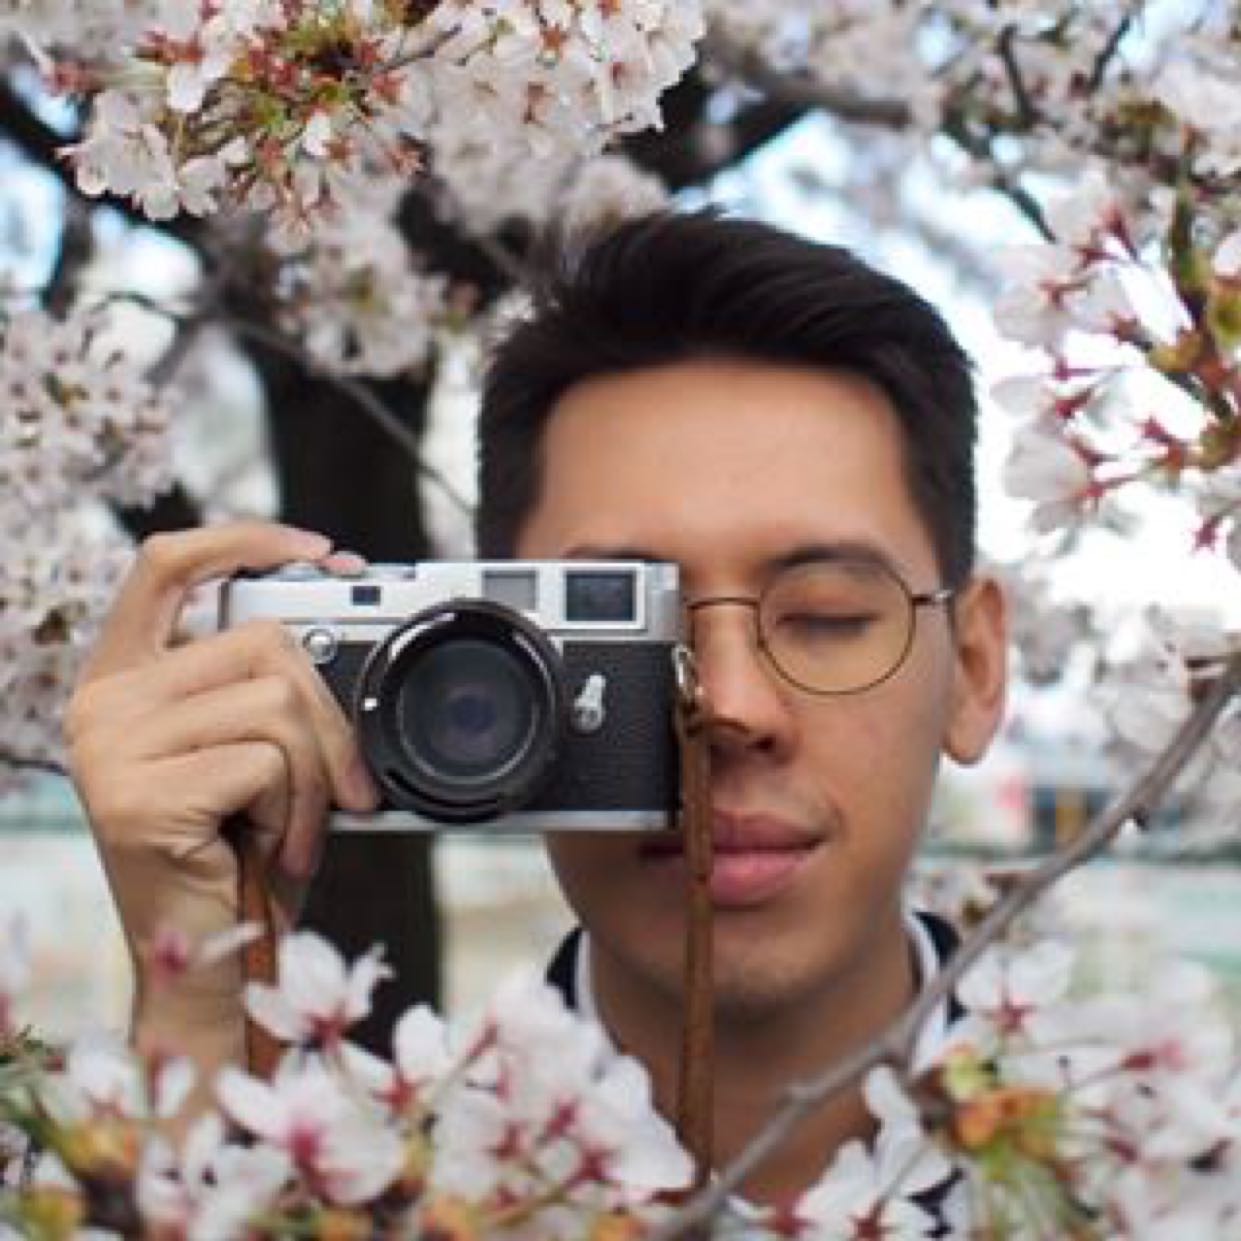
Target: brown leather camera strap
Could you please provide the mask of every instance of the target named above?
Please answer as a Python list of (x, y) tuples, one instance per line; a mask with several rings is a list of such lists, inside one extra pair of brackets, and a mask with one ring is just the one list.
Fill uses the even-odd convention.
[[(239, 921), (256, 925), (260, 933), (242, 949), (242, 973), (244, 983), (255, 982), (274, 984), (277, 976), (277, 929), (265, 864), (244, 821), (238, 815), (225, 824), (224, 835), (236, 854), (238, 867)], [(247, 1011), (244, 1016), (246, 1063), (251, 1074), (267, 1079), (272, 1076), (282, 1051), (282, 1045), (268, 1030), (253, 1020)]]
[(702, 1187), (710, 1177), (713, 1163), (714, 1117), (714, 1020), (713, 911), (710, 888), (713, 853), (709, 780), (710, 760), (707, 713), (690, 650), (681, 646), (676, 652), (677, 702), (675, 717), (680, 756), (681, 788), (680, 823), (688, 877), (683, 1022), (678, 1084), (677, 1130), (680, 1141), (695, 1160), (695, 1187)]

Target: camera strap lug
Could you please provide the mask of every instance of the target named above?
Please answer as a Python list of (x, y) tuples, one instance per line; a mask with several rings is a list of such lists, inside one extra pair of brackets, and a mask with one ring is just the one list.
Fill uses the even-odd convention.
[(605, 695), (607, 687), (607, 680), (602, 674), (592, 673), (586, 680), (573, 702), (571, 710), (571, 723), (574, 731), (584, 735), (596, 733), (606, 721)]

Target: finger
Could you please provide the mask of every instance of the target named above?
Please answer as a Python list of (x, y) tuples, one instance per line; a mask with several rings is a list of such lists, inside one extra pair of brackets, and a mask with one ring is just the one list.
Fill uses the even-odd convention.
[(322, 677), (286, 628), (271, 620), (256, 620), (166, 656), (142, 674), (151, 695), (142, 706), (135, 702), (128, 708), (134, 715), (157, 714), (170, 702), (236, 681), (239, 677), (283, 676), (299, 693), (298, 709), (304, 712), (319, 741), (335, 801), (351, 810), (373, 810), (379, 799), (357, 745), (354, 729)]
[(362, 811), (373, 809), (378, 799), (358, 749), (353, 730), (329, 688), (287, 630), (277, 622), (253, 622), (165, 653), (155, 662), (80, 690), (66, 718), (66, 730), (77, 745), (90, 732), (106, 733), (109, 746), (125, 745), (135, 757), (153, 757), (170, 751), (161, 743), (153, 755), (127, 746), (126, 733), (131, 730), (144, 737), (153, 735), (142, 728), (145, 720), (159, 721), (184, 700), (246, 680), (277, 677), (287, 681), (298, 697), (289, 709), (304, 716), (318, 739), (334, 799), (345, 808)]
[(247, 742), (266, 742), (280, 749), (285, 767), (278, 772), (280, 804), (285, 807), (286, 820), (273, 825), (279, 830), (282, 865), (302, 879), (311, 875), (318, 858), (321, 829), (328, 809), (330, 776), (320, 738), (309, 724), (297, 688), (282, 676), (268, 676), (223, 686), (181, 701), (157, 716), (148, 716), (134, 726), (126, 742), (133, 752), (142, 754), (147, 761)]
[(247, 521), (153, 536), (145, 541), (108, 617), (83, 678), (87, 681), (148, 660), (163, 651), (173, 639), (178, 616), (189, 592), (200, 583), (247, 568), (262, 570), (296, 559), (320, 559), (330, 551), (330, 540), (321, 535), (273, 523)]

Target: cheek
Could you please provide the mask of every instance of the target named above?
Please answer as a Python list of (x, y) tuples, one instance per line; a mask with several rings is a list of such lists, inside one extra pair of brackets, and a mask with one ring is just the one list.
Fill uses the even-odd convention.
[(852, 702), (841, 702), (842, 709), (834, 719), (811, 723), (805, 741), (811, 771), (831, 773), (835, 787), (828, 792), (840, 799), (846, 830), (857, 836), (854, 845), (879, 851), (915, 839), (921, 828), (937, 772), (947, 718), (948, 696), (945, 685), (911, 677), (899, 677)]
[(563, 834), (548, 835), (544, 840), (546, 852), (565, 896), (574, 911), (584, 920), (589, 920), (591, 912), (612, 900), (618, 899), (624, 876), (633, 865), (633, 845), (625, 838), (606, 833), (583, 835)]

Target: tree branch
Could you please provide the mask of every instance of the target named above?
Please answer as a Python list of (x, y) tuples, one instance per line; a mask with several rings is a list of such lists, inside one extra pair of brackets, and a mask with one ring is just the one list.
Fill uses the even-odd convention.
[(1029, 95), (1014, 46), (1016, 31), (1013, 26), (1007, 26), (1001, 32), (997, 41), (997, 49), (1013, 94), (1020, 126), (1024, 129), (1029, 129), (1039, 122), (1040, 114)]
[(913, 115), (908, 103), (901, 99), (879, 96), (869, 97), (836, 88), (811, 75), (794, 76), (774, 70), (755, 53), (738, 47), (717, 29), (708, 35), (703, 48), (703, 58), (759, 91), (805, 109), (822, 109), (841, 119), (890, 129), (903, 130), (912, 125)]
[(693, 1198), (652, 1234), (651, 1241), (667, 1241), (686, 1236), (712, 1218), (746, 1178), (781, 1146), (802, 1119), (822, 1103), (852, 1085), (873, 1068), (886, 1062), (906, 1070), (921, 1026), (988, 947), (998, 941), (1015, 920), (1062, 877), (1103, 851), (1127, 822), (1146, 820), (1165, 797), (1179, 774), (1207, 738), (1220, 715), (1241, 688), (1241, 656), (1234, 655), (1219, 678), (1208, 689), (1174, 737), (1132, 789), (1094, 819), (1079, 836), (1012, 887), (971, 932), (913, 1004), (878, 1040), (825, 1070), (820, 1076), (791, 1084), (777, 1113), (707, 1189)]
[[(910, 107), (903, 100), (881, 97), (869, 98), (838, 89), (811, 77), (796, 77), (774, 70), (754, 54), (735, 48), (721, 35), (713, 33), (708, 39), (704, 55), (709, 56), (724, 69), (764, 94), (802, 108), (822, 110), (841, 120), (895, 130), (909, 129), (914, 119)], [(990, 141), (970, 133), (959, 110), (946, 107), (942, 129), (967, 155), (990, 168), (992, 188), (1011, 201), (1034, 226), (1045, 240), (1053, 240), (1038, 202), (994, 157)]]
[(296, 364), (307, 373), (330, 384), (346, 395), (386, 434), (397, 444), (415, 469), (442, 492), (445, 498), (462, 512), (468, 514), (472, 511), (469, 504), (444, 475), (423, 460), (418, 437), (395, 416), (390, 409), (362, 383), (352, 377), (323, 371), (303, 350), (281, 333), (252, 322), (230, 317), (219, 320), (222, 325), (239, 336), (248, 338), (268, 348)]

